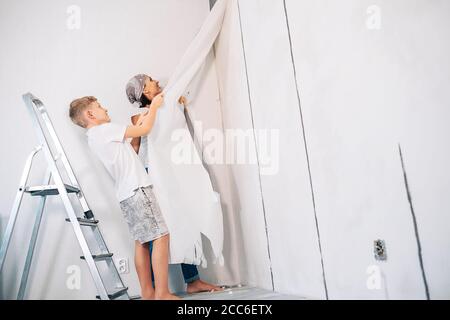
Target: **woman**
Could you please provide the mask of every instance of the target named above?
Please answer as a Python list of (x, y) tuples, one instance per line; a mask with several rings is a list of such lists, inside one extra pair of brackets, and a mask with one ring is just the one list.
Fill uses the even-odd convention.
[[(148, 108), (154, 98), (163, 91), (158, 81), (153, 79), (149, 76), (144, 74), (140, 74), (131, 78), (126, 87), (126, 92), (129, 102), (139, 108)], [(217, 286), (205, 282), (200, 279), (197, 267), (195, 265), (185, 264), (181, 264), (181, 267), (184, 279), (187, 286), (187, 293), (207, 292), (222, 291), (223, 289)], [(138, 154), (148, 173), (151, 165), (148, 163), (147, 148), (147, 137), (143, 137), (141, 138), (136, 138), (131, 141), (131, 145)], [(179, 98), (178, 102), (186, 107), (187, 99), (183, 96)], [(134, 125), (138, 121), (139, 115), (131, 116), (131, 120)], [(151, 241), (149, 247), (151, 257), (153, 245)]]

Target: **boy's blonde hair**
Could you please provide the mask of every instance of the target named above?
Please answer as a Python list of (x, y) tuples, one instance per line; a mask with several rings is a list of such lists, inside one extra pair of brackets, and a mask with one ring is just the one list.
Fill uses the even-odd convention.
[(69, 111), (69, 115), (72, 121), (72, 122), (81, 127), (86, 128), (87, 126), (86, 120), (84, 119), (83, 114), (83, 113), (92, 103), (97, 101), (96, 97), (90, 96), (86, 96), (75, 100), (71, 102)]

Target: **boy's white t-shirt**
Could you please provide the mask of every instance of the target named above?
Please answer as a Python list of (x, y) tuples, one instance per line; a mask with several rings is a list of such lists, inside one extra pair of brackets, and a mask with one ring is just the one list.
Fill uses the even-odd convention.
[(128, 126), (112, 123), (108, 123), (90, 128), (86, 133), (88, 137), (88, 144), (90, 148), (98, 157), (114, 180), (116, 193), (118, 200), (122, 201), (134, 195), (135, 190), (141, 187), (146, 187), (152, 184), (150, 177), (146, 172), (140, 159), (131, 145), (125, 138), (125, 133)]

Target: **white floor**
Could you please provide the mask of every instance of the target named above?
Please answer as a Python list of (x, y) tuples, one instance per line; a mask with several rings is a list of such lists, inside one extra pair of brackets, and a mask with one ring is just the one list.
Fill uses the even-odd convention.
[(185, 293), (177, 294), (179, 296), (184, 300), (305, 300), (305, 298), (296, 296), (286, 295), (271, 291), (259, 288), (253, 287), (236, 287), (234, 288), (225, 289), (223, 292), (205, 293), (191, 294), (189, 295)]

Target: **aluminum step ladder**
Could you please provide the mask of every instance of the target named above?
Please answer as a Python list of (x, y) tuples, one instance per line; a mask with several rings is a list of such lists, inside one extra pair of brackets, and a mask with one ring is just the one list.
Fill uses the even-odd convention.
[[(59, 196), (63, 202), (68, 218), (65, 220), (71, 224), (83, 254), (80, 258), (86, 262), (98, 292), (97, 299), (107, 300), (112, 299), (131, 299), (112, 258), (113, 254), (108, 249), (99, 228), (99, 222), (94, 216), (86, 200), (54, 128), (44, 104), (30, 93), (23, 95), (23, 99), (32, 119), (40, 145), (34, 149), (27, 158), (20, 182), (0, 249), (0, 273), (2, 271), (11, 238), (24, 194), (41, 198), (36, 213), (36, 217), (30, 241), (17, 298), (23, 300), (34, 251), (47, 196)], [(43, 151), (48, 167), (43, 184), (38, 186), (28, 186), (28, 181), (34, 158), (41, 151)], [(49, 183), (53, 180), (53, 184)]]

